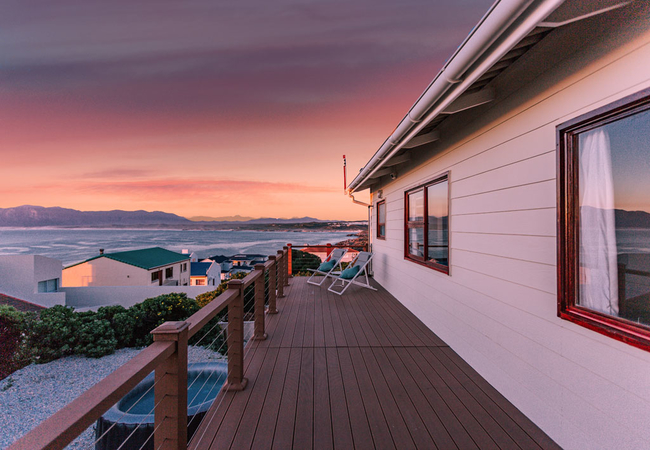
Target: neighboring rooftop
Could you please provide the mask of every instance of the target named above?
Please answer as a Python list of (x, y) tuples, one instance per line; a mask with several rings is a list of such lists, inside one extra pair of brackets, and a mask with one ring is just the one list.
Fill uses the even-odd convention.
[(19, 311), (26, 312), (37, 312), (45, 309), (45, 307), (26, 301), (10, 296), (0, 293), (0, 305), (7, 305), (11, 306), (15, 308)]
[(192, 276), (206, 276), (208, 271), (209, 270), (213, 263), (211, 262), (193, 262), (191, 263), (190, 274)]
[(189, 255), (182, 254), (164, 249), (160, 247), (154, 247), (152, 248), (142, 249), (130, 251), (111, 253), (104, 253), (76, 264), (66, 267), (67, 268), (71, 267), (103, 257), (104, 257), (127, 264), (142, 268), (146, 270), (150, 270), (154, 268), (189, 260)]
[(229, 261), (231, 257), (223, 255), (217, 255), (207, 258), (218, 263), (221, 263), (225, 261)]
[(267, 255), (257, 254), (237, 254), (231, 257), (229, 258), (231, 259), (264, 259), (268, 256)]

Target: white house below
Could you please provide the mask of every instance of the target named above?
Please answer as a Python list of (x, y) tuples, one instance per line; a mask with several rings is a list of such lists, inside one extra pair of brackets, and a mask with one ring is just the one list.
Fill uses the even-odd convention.
[(59, 291), (62, 275), (62, 263), (58, 260), (38, 255), (9, 255), (0, 257), (0, 292), (43, 306), (48, 307), (65, 303), (65, 293)]
[(99, 255), (77, 264), (67, 267), (63, 271), (63, 287), (84, 286), (189, 286), (190, 279), (189, 272), (190, 256), (155, 247), (146, 249), (114, 253), (104, 253), (100, 250)]

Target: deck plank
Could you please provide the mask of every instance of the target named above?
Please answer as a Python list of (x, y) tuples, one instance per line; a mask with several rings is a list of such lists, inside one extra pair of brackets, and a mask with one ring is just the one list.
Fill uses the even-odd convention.
[(329, 386), (328, 385), (328, 369), (325, 348), (319, 347), (313, 348), (313, 387), (314, 391), (313, 400), (314, 405), (313, 418), (313, 448), (319, 450), (330, 450), (334, 448)]
[[(360, 402), (355, 403), (355, 397), (352, 392), (345, 392), (343, 382), (337, 350), (334, 348), (326, 348), (325, 350), (327, 369), (327, 380), (330, 398), (331, 420), (332, 430), (336, 431), (333, 435), (333, 440), (334, 448), (338, 450), (344, 450), (353, 448), (353, 440), (351, 426), (350, 413), (356, 413), (365, 418), (365, 411), (355, 411), (355, 405), (359, 405)], [(372, 441), (367, 421), (364, 421), (358, 428), (357, 434), (362, 435), (359, 439), (363, 439), (364, 430), (367, 431), (368, 442)]]
[(220, 393), (199, 428), (196, 439), (190, 445), (190, 449), (321, 449), (325, 450), (419, 448), (459, 449), (522, 448), (559, 448), (556, 444), (499, 393), (397, 300), (380, 287), (375, 291), (352, 287), (342, 297), (328, 292), (326, 287), (307, 285), (306, 278), (296, 277), (285, 291), (287, 297), (278, 300), (279, 315), (266, 315), (268, 340), (249, 342), (245, 351), (245, 375), (250, 382), (244, 391)]
[(276, 362), (262, 410), (258, 421), (252, 446), (253, 449), (260, 450), (270, 450), (273, 442), (279, 409), (282, 397), (288, 365), (290, 353), (290, 349), (286, 348), (277, 348), (277, 355)]
[[(273, 449), (283, 449), (292, 448), (295, 429), (294, 428), (296, 413), (301, 363), (301, 349), (291, 348), (284, 387), (277, 418), (277, 423), (272, 446)], [(223, 448), (218, 446), (214, 448)]]

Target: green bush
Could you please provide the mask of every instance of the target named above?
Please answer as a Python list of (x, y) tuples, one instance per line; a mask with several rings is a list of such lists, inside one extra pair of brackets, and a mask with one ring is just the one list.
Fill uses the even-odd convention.
[(40, 311), (40, 317), (34, 316), (29, 317), (25, 322), (25, 329), (27, 332), (27, 346), (35, 363), (45, 363), (74, 353), (76, 342), (78, 327), (78, 322), (74, 309), (59, 305)]
[(122, 348), (132, 346), (134, 343), (134, 332), (136, 325), (136, 320), (132, 313), (124, 307), (118, 305), (114, 306), (100, 307), (97, 312), (99, 320), (100, 319), (108, 321), (111, 327), (114, 332), (117, 343), (116, 348)]
[(77, 332), (77, 341), (73, 350), (75, 354), (81, 354), (90, 357), (98, 358), (113, 353), (117, 346), (117, 340), (110, 321), (101, 318), (101, 315), (95, 312), (89, 311), (75, 314), (78, 325)]
[(292, 275), (296, 275), (301, 276), (302, 273), (308, 273), (306, 269), (314, 269), (318, 268), (321, 263), (321, 259), (317, 256), (310, 253), (292, 249)]
[(215, 290), (200, 294), (196, 297), (196, 301), (201, 308), (205, 306), (213, 300), (219, 295), (223, 293), (227, 288), (228, 281), (237, 279), (241, 279), (245, 278), (247, 274), (243, 272), (238, 272), (233, 275), (229, 280), (222, 281), (219, 285)]
[(22, 328), (25, 314), (8, 305), (0, 305), (0, 362), (0, 379), (4, 378), (16, 370), (28, 363), (29, 359), (24, 357), (24, 350), (22, 334)]
[(196, 300), (187, 297), (186, 293), (170, 293), (147, 299), (143, 302), (132, 307), (129, 310), (135, 321), (134, 334), (134, 345), (139, 346), (145, 346), (151, 344), (153, 340), (150, 332), (158, 326), (167, 321), (181, 321), (186, 319), (200, 309)]

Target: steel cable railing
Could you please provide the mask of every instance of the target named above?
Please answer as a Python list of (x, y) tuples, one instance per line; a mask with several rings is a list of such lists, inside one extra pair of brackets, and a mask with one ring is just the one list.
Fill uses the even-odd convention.
[[(136, 448), (132, 441), (137, 429), (154, 414), (154, 430), (147, 438), (140, 448), (149, 445), (153, 435), (155, 447), (160, 447), (164, 442), (187, 445), (182, 431), (161, 424), (183, 417), (182, 409), (193, 403), (208, 390), (204, 398), (210, 398), (215, 389), (221, 389), (223, 376), (227, 378), (228, 391), (244, 389), (246, 382), (244, 376), (249, 369), (244, 363), (259, 346), (245, 344), (249, 339), (264, 339), (264, 317), (271, 307), (275, 308), (275, 298), (282, 297), (283, 289), (287, 284), (288, 252), (286, 247), (243, 279), (230, 282), (227, 290), (184, 322), (167, 322), (152, 331), (154, 342), (137, 355), (65, 408), (65, 414), (57, 413), (15, 443), (10, 449), (45, 448), (61, 448), (78, 436), (77, 430), (84, 430), (127, 393), (154, 369), (156, 374), (155, 380), (120, 417), (94, 440), (93, 445), (100, 443), (121, 419), (144, 401), (145, 397), (155, 391), (153, 408), (139, 420), (119, 448)], [(188, 342), (194, 346), (199, 346), (223, 355), (227, 353), (228, 370), (224, 372), (215, 372), (203, 377), (205, 368), (199, 369), (196, 377), (183, 387), (179, 385), (183, 372), (193, 368), (198, 361), (189, 364), (183, 355), (187, 353)], [(186, 389), (191, 398), (188, 403), (168, 402), (162, 403), (164, 398), (178, 397), (178, 389)], [(214, 397), (209, 412), (220, 409), (226, 394)], [(201, 436), (195, 436), (199, 441), (209, 427), (209, 423), (195, 425), (204, 431)], [(189, 425), (205, 419), (197, 415), (189, 419)], [(174, 381), (158, 383), (170, 375)], [(216, 382), (208, 388), (206, 384), (216, 377)], [(200, 385), (198, 391), (188, 391)], [(211, 413), (210, 422), (216, 417)], [(250, 323), (254, 319), (254, 331)], [(213, 405), (218, 397), (220, 403)], [(221, 321), (225, 317), (226, 326)], [(249, 322), (244, 328), (244, 320)]]

